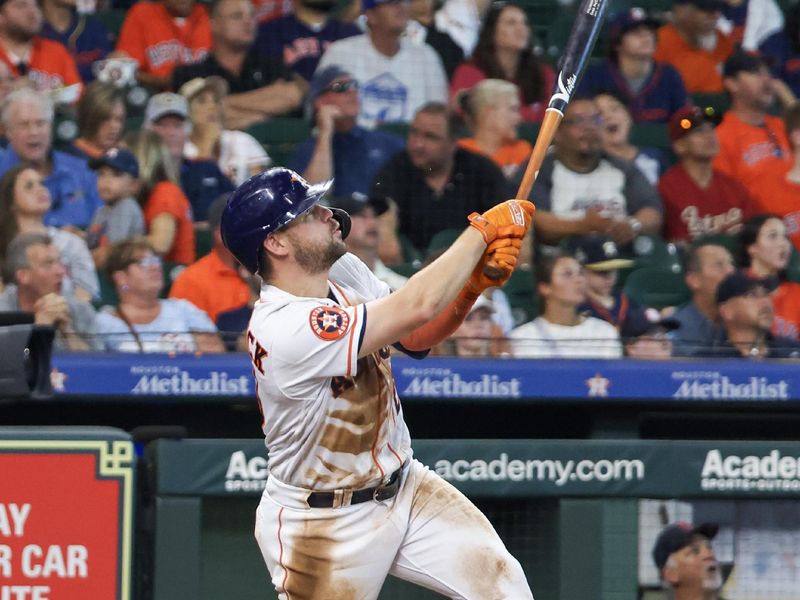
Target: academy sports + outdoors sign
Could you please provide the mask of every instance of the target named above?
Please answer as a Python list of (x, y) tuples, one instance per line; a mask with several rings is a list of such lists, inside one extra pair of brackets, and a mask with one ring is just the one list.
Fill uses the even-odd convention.
[(5, 600), (130, 600), (131, 584), (135, 459), (132, 440), (124, 432), (107, 428), (21, 428), (0, 428), (0, 580), (0, 599)]
[[(578, 400), (679, 400), (783, 402), (800, 399), (800, 372), (796, 362), (723, 360), (706, 361), (559, 360), (501, 359), (459, 359), (444, 357), (430, 357), (421, 362), (396, 355), (392, 360), (397, 389), (402, 399), (483, 400), (561, 399)], [(210, 399), (239, 399), (254, 396), (251, 363), (245, 354), (178, 355), (106, 354), (75, 353), (54, 356), (51, 380), (57, 394), (109, 398), (121, 396), (151, 398), (206, 397)]]
[[(671, 441), (527, 440), (420, 440), (413, 443), (416, 457), (468, 495), (478, 497), (543, 497), (756, 498), (800, 498), (800, 443)], [(267, 476), (266, 453), (262, 442), (235, 440), (161, 440), (151, 448), (157, 463), (157, 494), (164, 495), (210, 496), (259, 495), (263, 491)]]

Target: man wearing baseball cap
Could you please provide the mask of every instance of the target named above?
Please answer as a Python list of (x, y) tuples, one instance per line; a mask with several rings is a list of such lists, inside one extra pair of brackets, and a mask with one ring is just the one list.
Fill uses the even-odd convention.
[(673, 21), (661, 27), (658, 31), (658, 42), (654, 59), (670, 63), (679, 71), (689, 93), (719, 93), (723, 91), (721, 72), (722, 65), (735, 49), (731, 38), (715, 27), (723, 5), (723, 0), (675, 0), (672, 7)]
[(714, 129), (718, 120), (714, 109), (688, 106), (674, 114), (668, 126), (668, 133), (679, 162), (664, 173), (658, 183), (658, 190), (664, 205), (664, 237), (671, 242), (690, 242), (707, 235), (720, 234), (738, 234), (743, 224), (755, 211), (750, 195), (742, 185), (730, 176), (713, 167), (713, 161), (721, 149)]
[(713, 345), (704, 352), (700, 352), (697, 356), (744, 358), (758, 359), (765, 358), (800, 358), (800, 342), (786, 338), (775, 336), (770, 332), (774, 317), (774, 310), (770, 294), (778, 284), (773, 278), (758, 279), (743, 271), (735, 271), (722, 280), (717, 290), (718, 310), (725, 336), (714, 341)]
[(313, 136), (297, 145), (287, 161), (287, 166), (299, 173), (310, 183), (319, 183), (334, 179), (334, 194), (343, 197), (355, 193), (366, 194), (373, 180), (385, 162), (404, 149), (406, 143), (400, 136), (388, 131), (366, 129), (357, 124), (360, 107), (358, 83), (351, 74), (336, 65), (331, 65), (317, 71), (311, 81), (305, 104), (305, 116), (316, 125)]
[(694, 526), (684, 522), (669, 525), (661, 531), (651, 552), (663, 583), (674, 600), (716, 600), (720, 598), (719, 593), (723, 583), (721, 572), (712, 547), (711, 542), (718, 532), (718, 525), (709, 523)]
[(620, 11), (608, 24), (609, 55), (606, 61), (589, 66), (581, 82), (579, 92), (592, 95), (601, 92), (607, 92), (625, 100), (635, 123), (665, 123), (673, 113), (688, 103), (688, 96), (681, 76), (673, 65), (653, 60), (656, 46), (656, 32), (660, 23), (651, 17), (641, 8), (636, 7)]
[(680, 327), (680, 322), (672, 318), (663, 318), (657, 310), (653, 308), (635, 309), (630, 312), (621, 327), (620, 334), (626, 356), (636, 359), (647, 360), (665, 360), (671, 358), (672, 352), (672, 340), (669, 334)]
[[(742, 183), (754, 195), (758, 192), (759, 176), (766, 170), (791, 165), (791, 151), (783, 121), (767, 112), (776, 98), (776, 89), (766, 58), (756, 54), (739, 51), (726, 60), (724, 71), (724, 86), (730, 97), (731, 105), (717, 129), (721, 150), (714, 162), (715, 167)], [(793, 97), (783, 100), (787, 108), (794, 103)]]
[(358, 83), (362, 94), (358, 123), (368, 128), (383, 122), (410, 122), (418, 109), (430, 102), (447, 102), (448, 94), (446, 75), (440, 59), (432, 47), (426, 44), (418, 44), (405, 37), (409, 16), (409, 6), (405, 0), (363, 0), (362, 4), (366, 17), (367, 33), (339, 40), (331, 44), (320, 60), (318, 71), (330, 65), (337, 65), (349, 72)]

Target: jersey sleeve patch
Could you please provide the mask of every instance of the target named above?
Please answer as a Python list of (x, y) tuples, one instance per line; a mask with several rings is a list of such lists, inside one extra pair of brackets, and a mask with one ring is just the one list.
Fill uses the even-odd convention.
[(314, 334), (319, 338), (325, 341), (334, 341), (343, 337), (347, 332), (350, 326), (350, 317), (346, 311), (338, 307), (319, 306), (312, 309), (309, 316), (309, 324)]

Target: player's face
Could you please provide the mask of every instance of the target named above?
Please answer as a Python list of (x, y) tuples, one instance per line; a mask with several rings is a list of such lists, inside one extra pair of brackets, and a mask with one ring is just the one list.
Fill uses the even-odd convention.
[(630, 114), (626, 106), (615, 97), (608, 95), (600, 95), (595, 98), (595, 102), (602, 118), (603, 126), (601, 132), (602, 139), (604, 144), (608, 144), (613, 146), (627, 143), (632, 121)]
[(727, 249), (721, 246), (708, 245), (701, 247), (698, 251), (699, 272), (696, 277), (690, 277), (690, 284), (703, 298), (710, 299), (715, 298), (717, 289), (722, 280), (735, 270), (733, 258)]
[(597, 296), (606, 297), (610, 297), (617, 279), (617, 270), (601, 271), (593, 271), (587, 268), (585, 272), (587, 283), (587, 289)]
[(407, 144), (407, 150), (411, 161), (414, 166), (426, 173), (439, 173), (449, 161), (454, 151), (455, 147), (453, 140), (449, 136), (447, 119), (444, 115), (428, 113), (418, 113), (414, 119), (409, 129)]
[(525, 49), (529, 45), (531, 33), (525, 13), (517, 7), (513, 6), (509, 6), (503, 9), (497, 20), (495, 32), (495, 47), (499, 49), (520, 51)]
[(183, 153), (183, 149), (188, 137), (185, 121), (182, 117), (175, 115), (165, 115), (152, 123), (151, 128), (159, 135), (173, 157), (181, 157)]
[(555, 303), (566, 306), (576, 306), (586, 300), (586, 279), (584, 271), (580, 264), (574, 259), (570, 257), (562, 257), (556, 261), (551, 277), (551, 282), (542, 286), (547, 303)]
[(237, 47), (249, 47), (255, 39), (257, 28), (257, 22), (253, 5), (249, 0), (224, 0), (216, 6), (212, 21), (212, 31), (216, 43), (220, 41)]
[(26, 254), (28, 266), (19, 277), (20, 284), (32, 290), (37, 297), (41, 297), (47, 294), (60, 292), (66, 271), (57, 248), (52, 244), (47, 245), (39, 244), (28, 247)]
[(317, 274), (328, 270), (347, 250), (339, 229), (338, 222), (332, 217), (332, 213), (329, 209), (316, 204), (312, 209), (300, 216), (284, 229), (290, 242), (296, 262), (309, 274)]
[(619, 54), (637, 58), (650, 58), (654, 55), (656, 47), (656, 34), (650, 27), (642, 25), (627, 32), (622, 36), (618, 49)]
[(175, 17), (188, 17), (193, 10), (195, 4), (195, 0), (163, 0), (163, 3), (169, 13)]
[(753, 266), (757, 268), (759, 272), (774, 274), (784, 269), (789, 259), (791, 251), (791, 245), (786, 235), (785, 225), (782, 220), (774, 218), (766, 220), (760, 229), (755, 242), (748, 249)]
[(133, 177), (125, 173), (121, 173), (108, 166), (101, 166), (97, 171), (97, 187), (100, 198), (106, 202), (113, 202), (128, 196), (133, 196), (135, 192), (135, 181)]
[(457, 356), (487, 356), (489, 353), (489, 344), (492, 332), (492, 324), (491, 311), (484, 307), (471, 311), (453, 335)]
[(718, 139), (713, 124), (705, 122), (694, 128), (678, 142), (680, 148), (676, 148), (682, 157), (698, 160), (712, 160), (719, 152), (720, 148)]
[(0, 11), (0, 24), (9, 36), (15, 39), (28, 41), (40, 31), (43, 23), (43, 16), (38, 4), (35, 0), (10, 0), (5, 3)]
[(220, 104), (217, 100), (217, 97), (211, 89), (206, 90), (194, 96), (189, 105), (190, 118), (193, 124), (209, 125), (210, 124), (221, 124), (222, 117)]
[(13, 209), (15, 214), (19, 216), (40, 217), (44, 215), (51, 207), (51, 197), (48, 189), (44, 186), (42, 177), (35, 169), (25, 169), (18, 175), (14, 187), (14, 196)]
[(41, 163), (45, 161), (50, 150), (52, 138), (51, 129), (52, 122), (47, 118), (44, 109), (36, 102), (28, 104), (17, 103), (13, 106), (7, 130), (7, 136), (10, 144), (21, 160), (37, 163)]
[(675, 586), (686, 590), (711, 591), (720, 590), (722, 583), (721, 573), (709, 540), (703, 536), (697, 535), (690, 544), (670, 555), (666, 571), (667, 577)]
[(95, 139), (91, 141), (104, 151), (116, 147), (119, 143), (123, 134), (126, 117), (126, 111), (124, 103), (118, 102), (112, 106), (109, 118), (102, 122), (99, 126), (95, 135)]
[(556, 143), (559, 151), (564, 151), (588, 158), (598, 155), (602, 151), (601, 130), (603, 121), (602, 116), (595, 102), (590, 100), (579, 100), (571, 102), (568, 106), (561, 126), (558, 130), (556, 136)]
[(737, 100), (749, 106), (762, 110), (767, 110), (775, 98), (775, 94), (771, 74), (766, 66), (761, 66), (758, 70), (753, 72), (747, 71), (742, 71), (728, 81), (728, 88)]
[(340, 110), (340, 119), (354, 119), (358, 116), (360, 107), (359, 103), (358, 86), (357, 82), (351, 77), (347, 76), (342, 76), (334, 80), (318, 97), (315, 103), (317, 110), (320, 106), (329, 105), (335, 106)]

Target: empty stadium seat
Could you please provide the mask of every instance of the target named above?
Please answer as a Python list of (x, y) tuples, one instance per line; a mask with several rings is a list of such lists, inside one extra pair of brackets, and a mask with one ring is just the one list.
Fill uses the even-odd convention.
[(654, 268), (660, 268), (672, 271), (678, 273), (682, 271), (682, 254), (679, 248), (673, 243), (669, 243), (657, 236), (649, 235), (640, 235), (634, 241), (631, 247), (630, 253), (631, 257), (635, 260), (637, 268), (645, 267)]
[(642, 305), (659, 309), (674, 306), (678, 306), (690, 299), (690, 293), (685, 284), (682, 272), (666, 268), (652, 267), (644, 267), (632, 271), (627, 278), (624, 290), (632, 298)]
[(693, 245), (696, 245), (706, 243), (713, 243), (725, 247), (731, 254), (736, 261), (739, 251), (739, 245), (738, 236), (727, 234), (711, 234), (700, 237), (693, 241)]
[(304, 119), (289, 117), (274, 117), (268, 120), (258, 123), (248, 128), (247, 132), (263, 145), (272, 159), (275, 166), (279, 166), (285, 164), (295, 145), (311, 137), (312, 127), (310, 123)]

